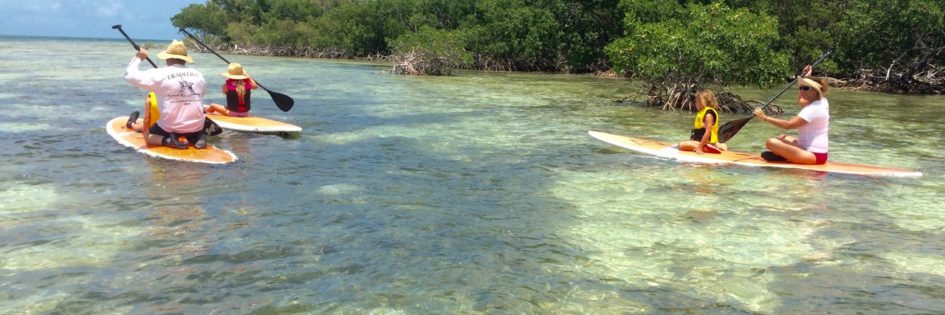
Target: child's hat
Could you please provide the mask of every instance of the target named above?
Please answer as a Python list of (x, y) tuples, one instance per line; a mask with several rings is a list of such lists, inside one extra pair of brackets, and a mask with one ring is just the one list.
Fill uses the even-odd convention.
[(227, 72), (221, 73), (221, 75), (230, 79), (234, 79), (238, 80), (247, 79), (248, 77), (243, 70), (242, 66), (238, 63), (230, 63), (227, 68)]

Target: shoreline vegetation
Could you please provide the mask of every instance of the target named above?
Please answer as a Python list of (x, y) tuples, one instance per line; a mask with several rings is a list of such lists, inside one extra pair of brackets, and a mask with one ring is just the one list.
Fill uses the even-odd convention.
[(835, 53), (815, 70), (815, 75), (828, 77), (834, 87), (890, 93), (935, 95), (945, 93), (945, 2), (938, 0), (857, 0), (843, 1), (813, 0), (793, 1), (753, 0), (677, 1), (620, 0), (569, 1), (561, 0), (212, 0), (202, 4), (192, 4), (170, 19), (175, 27), (189, 29), (214, 49), (236, 54), (384, 61), (393, 64), (392, 73), (415, 75), (451, 75), (454, 70), (534, 71), (617, 76), (646, 83), (646, 89), (621, 101), (643, 99), (644, 104), (674, 110), (692, 110), (693, 94), (707, 86), (722, 86), (723, 110), (744, 112), (752, 107), (724, 88), (737, 85), (770, 88), (791, 80), (795, 72), (830, 49)]

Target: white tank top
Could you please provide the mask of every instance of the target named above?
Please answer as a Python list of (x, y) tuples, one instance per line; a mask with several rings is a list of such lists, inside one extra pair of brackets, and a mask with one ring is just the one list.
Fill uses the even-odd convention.
[(829, 122), (830, 118), (829, 111), (829, 104), (826, 98), (822, 98), (804, 107), (797, 116), (809, 122), (798, 129), (798, 145), (808, 151), (815, 153), (828, 153), (828, 142)]

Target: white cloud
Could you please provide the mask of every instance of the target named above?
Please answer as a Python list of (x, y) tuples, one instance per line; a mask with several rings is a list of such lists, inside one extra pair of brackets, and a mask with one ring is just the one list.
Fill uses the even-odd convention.
[(111, 1), (106, 3), (100, 3), (96, 6), (95, 11), (96, 16), (102, 18), (117, 17), (124, 9), (123, 3)]
[(171, 17), (189, 4), (208, 2), (204, 0), (172, 0), (152, 1), (130, 0), (0, 0), (0, 35), (33, 36), (96, 37), (107, 38), (122, 38), (110, 26), (116, 24), (124, 24), (135, 38), (149, 38), (153, 39), (172, 38), (179, 36), (169, 21)]
[(52, 1), (46, 0), (31, 0), (27, 1), (17, 0), (0, 0), (0, 8), (4, 11), (38, 12), (58, 11), (62, 9), (62, 2), (57, 0)]

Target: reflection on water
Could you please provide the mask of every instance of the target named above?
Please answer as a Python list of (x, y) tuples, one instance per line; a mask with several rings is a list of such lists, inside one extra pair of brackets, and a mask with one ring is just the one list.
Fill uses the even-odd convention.
[[(103, 132), (105, 121), (137, 109), (142, 94), (119, 79), (131, 52), (125, 42), (3, 39), (0, 80), (0, 132), (5, 145), (0, 157), (0, 286), (5, 294), (0, 313), (495, 313), (816, 313), (828, 309), (838, 313), (945, 313), (940, 293), (945, 289), (945, 215), (941, 211), (945, 154), (929, 145), (945, 136), (936, 119), (943, 97), (910, 97), (832, 90), (831, 159), (920, 169), (927, 175), (918, 179), (878, 179), (798, 171), (688, 165), (643, 156), (597, 142), (584, 133), (589, 129), (675, 141), (687, 136), (690, 113), (672, 113), (612, 103), (634, 89), (626, 81), (580, 76), (467, 72), (450, 78), (389, 76), (379, 66), (318, 60), (233, 56), (269, 86), (296, 99), (292, 113), (279, 112), (263, 92), (256, 96), (256, 114), (301, 125), (304, 133), (294, 138), (226, 132), (210, 141), (239, 155), (234, 165), (212, 166), (152, 159), (117, 144)], [(729, 145), (738, 150), (759, 151), (765, 138), (781, 132), (763, 124), (748, 124)], [(197, 54), (195, 66), (206, 74), (221, 72), (224, 66), (212, 56)], [(738, 90), (749, 98), (768, 98), (772, 92)], [(789, 114), (798, 111), (787, 97), (782, 105)], [(210, 86), (223, 82), (209, 74)]]

